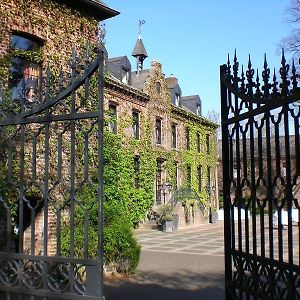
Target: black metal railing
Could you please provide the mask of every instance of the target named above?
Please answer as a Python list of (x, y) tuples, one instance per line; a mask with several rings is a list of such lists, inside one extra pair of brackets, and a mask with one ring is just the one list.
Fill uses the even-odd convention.
[(74, 49), (70, 62), (65, 67), (53, 69), (47, 67), (45, 75), (41, 77), (41, 89), (28, 94), (24, 83), (20, 98), (11, 98), (9, 90), (5, 89), (4, 84), (0, 84), (0, 211), (2, 223), (0, 225), (0, 288), (6, 299), (12, 299), (15, 295), (24, 300), (28, 296), (32, 299), (48, 299), (47, 297), (61, 299), (103, 299), (103, 212), (102, 207), (103, 183), (103, 69), (105, 52), (102, 48), (92, 55), (88, 49), (82, 59)]
[(300, 93), (298, 68), (293, 61), (290, 68), (283, 52), (279, 73), (274, 70), (271, 75), (266, 56), (261, 74), (253, 69), (250, 58), (246, 69), (239, 65), (236, 54), (234, 55), (233, 66), (229, 61), (220, 68), (222, 120), (222, 148), (223, 170), (225, 228), (225, 261), (226, 299), (300, 299), (299, 285), (300, 273), (300, 245), (299, 241), (300, 233), (299, 223), (300, 211), (300, 178), (299, 107)]

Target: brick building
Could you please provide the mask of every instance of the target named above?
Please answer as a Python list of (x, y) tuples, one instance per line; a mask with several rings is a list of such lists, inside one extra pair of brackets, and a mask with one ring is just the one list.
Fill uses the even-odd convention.
[[(124, 134), (128, 140), (135, 140), (137, 146), (134, 151), (136, 165), (142, 158), (138, 145), (143, 140), (150, 140), (153, 154), (156, 162), (156, 172), (154, 180), (154, 206), (168, 202), (171, 198), (176, 197), (176, 190), (191, 188), (206, 207), (210, 206), (218, 208), (217, 193), (211, 195), (210, 203), (208, 203), (207, 186), (216, 186), (216, 131), (217, 125), (201, 115), (201, 100), (199, 95), (183, 96), (178, 80), (175, 76), (165, 77), (161, 63), (153, 60), (149, 69), (144, 69), (143, 64), (148, 55), (140, 35), (131, 55), (137, 59), (136, 68), (132, 68), (127, 55), (108, 59), (107, 67), (106, 96), (106, 108), (116, 116), (116, 122), (111, 130), (119, 134)], [(180, 225), (203, 221), (202, 212), (197, 208), (199, 218), (191, 220), (181, 218)], [(171, 185), (171, 189), (166, 192), (164, 187)], [(178, 212), (181, 216), (182, 206), (178, 206)], [(149, 125), (150, 131), (145, 130), (145, 124)]]
[[(99, 27), (99, 21), (115, 16), (120, 13), (105, 5), (102, 1), (86, 0), (73, 1), (65, 0), (61, 1), (37, 0), (30, 1), (20, 0), (13, 0), (9, 1), (0, 1), (0, 105), (3, 100), (2, 85), (9, 89), (9, 97), (18, 100), (25, 89), (26, 95), (30, 101), (34, 101), (34, 96), (44, 88), (44, 77), (47, 66), (49, 66), (54, 76), (58, 74), (60, 67), (67, 67), (74, 47), (82, 54), (88, 45), (93, 56), (93, 50), (97, 48), (99, 38), (105, 34)], [(43, 139), (36, 136), (37, 141), (35, 166), (29, 165), (33, 155), (29, 147), (25, 147), (25, 163), (26, 187), (25, 196), (32, 194), (37, 200), (37, 205), (30, 201), (24, 205), (23, 225), (24, 229), (24, 247), (19, 251), (39, 255), (43, 253), (44, 212), (41, 201), (43, 197), (44, 165), (43, 157), (44, 149), (38, 145), (43, 143)], [(49, 205), (48, 226), (48, 244), (47, 249), (48, 255), (54, 255), (56, 250), (56, 236), (57, 224), (54, 211)], [(0, 225), (0, 250), (4, 247), (8, 232), (5, 220), (5, 197), (1, 193), (0, 204), (0, 217), (2, 221)], [(7, 156), (2, 159), (5, 154), (1, 150), (0, 171), (2, 184), (6, 178), (15, 176), (5, 174)], [(68, 152), (63, 153), (62, 176), (67, 177), (70, 167), (70, 163), (68, 159)], [(9, 201), (18, 203), (18, 196), (12, 187), (4, 192), (10, 196)], [(14, 216), (12, 219), (13, 231), (18, 232), (18, 217)], [(34, 234), (30, 225), (33, 211), (35, 228)], [(19, 178), (15, 177), (8, 180), (14, 182), (12, 185), (18, 186)], [(55, 191), (51, 197), (59, 199), (62, 195)], [(13, 164), (17, 166), (17, 153), (15, 155)], [(1, 189), (6, 188), (0, 183)], [(30, 136), (25, 138), (30, 142)], [(10, 172), (15, 173), (16, 168)], [(17, 244), (10, 247), (18, 247)]]
[[(154, 165), (154, 171), (149, 177), (153, 185), (152, 205), (159, 205), (167, 202), (174, 196), (176, 188), (194, 189), (200, 202), (214, 207), (218, 204), (215, 198), (208, 204), (207, 185), (214, 185), (216, 158), (215, 124), (201, 116), (201, 101), (198, 95), (183, 97), (177, 78), (173, 76), (166, 78), (159, 62), (153, 61), (149, 70), (143, 69), (143, 63), (148, 55), (141, 39), (138, 38), (133, 54), (137, 61), (137, 70), (132, 70), (130, 62), (126, 56), (108, 59), (107, 64), (104, 96), (106, 110), (115, 116), (114, 121), (109, 123), (110, 130), (126, 138), (127, 143), (132, 145), (132, 160), (136, 189), (144, 190), (139, 175), (146, 159), (144, 144), (148, 144), (148, 158), (150, 152)], [(78, 52), (82, 53), (88, 44), (91, 49), (97, 47), (98, 39), (105, 34), (98, 25), (99, 21), (115, 16), (119, 13), (99, 1), (90, 0), (66, 1), (53, 1), (39, 0), (29, 2), (24, 0), (0, 1), (1, 13), (0, 23), (1, 27), (0, 38), (0, 77), (3, 84), (8, 86), (12, 99), (18, 99), (25, 83), (27, 97), (34, 99), (34, 94), (43, 87), (43, 75), (48, 64), (54, 73), (59, 73), (59, 68), (67, 63), (75, 44)], [(36, 197), (42, 199), (41, 187), (43, 183), (43, 149), (37, 147), (37, 159), (35, 163), (36, 173), (28, 162), (25, 166), (28, 178), (27, 192), (34, 192)], [(32, 254), (43, 254), (41, 237), (44, 225), (43, 206), (37, 206), (35, 212), (34, 249)], [(48, 255), (55, 255), (55, 240), (57, 226), (54, 213), (50, 209), (48, 227)], [(31, 208), (25, 212), (24, 228), (24, 252), (29, 253), (32, 247)], [(68, 178), (70, 166), (67, 149), (62, 155), (62, 177)], [(57, 187), (64, 188), (54, 183), (49, 192), (50, 196), (58, 201), (65, 196)], [(187, 212), (190, 218), (184, 218), (182, 211), (182, 226), (187, 222), (196, 222), (194, 210), (191, 206)], [(164, 190), (171, 182), (172, 192)], [(5, 239), (5, 226), (1, 226), (3, 230), (0, 234)], [(203, 217), (202, 212), (198, 211), (199, 221)], [(29, 151), (24, 155), (31, 159)], [(66, 134), (66, 141), (70, 137)], [(177, 209), (183, 211), (182, 206)]]

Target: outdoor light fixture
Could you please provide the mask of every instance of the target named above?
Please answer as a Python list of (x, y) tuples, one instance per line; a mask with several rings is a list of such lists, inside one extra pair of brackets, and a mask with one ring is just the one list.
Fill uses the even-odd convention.
[(169, 194), (171, 192), (172, 188), (172, 184), (168, 182), (166, 182), (162, 184), (161, 185), (160, 187), (163, 194), (164, 204), (166, 204), (166, 194)]
[(212, 223), (212, 215), (211, 200), (212, 192), (216, 191), (215, 190), (215, 188), (213, 185), (212, 187), (208, 184), (207, 183), (206, 189), (208, 194), (209, 208), (209, 223)]

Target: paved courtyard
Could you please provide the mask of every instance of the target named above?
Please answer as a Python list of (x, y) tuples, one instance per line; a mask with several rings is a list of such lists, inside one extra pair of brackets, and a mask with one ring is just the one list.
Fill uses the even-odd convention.
[(221, 220), (216, 224), (204, 224), (196, 227), (181, 229), (175, 232), (166, 233), (154, 230), (137, 230), (135, 233), (142, 248), (140, 263), (136, 274), (130, 278), (106, 282), (105, 287), (106, 300), (121, 300), (137, 299), (148, 300), (152, 299), (165, 300), (179, 300), (183, 299), (194, 300), (209, 299), (220, 300), (224, 300), (224, 266), (223, 243), (223, 222)]

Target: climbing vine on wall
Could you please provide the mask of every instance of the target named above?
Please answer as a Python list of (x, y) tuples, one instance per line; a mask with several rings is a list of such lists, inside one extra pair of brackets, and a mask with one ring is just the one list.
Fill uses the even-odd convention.
[[(0, 76), (3, 81), (8, 75), (8, 68), (11, 56), (16, 54), (11, 51), (7, 51), (9, 48), (11, 33), (18, 32), (31, 35), (40, 38), (43, 43), (42, 50), (37, 57), (29, 57), (36, 62), (42, 62), (45, 69), (46, 63), (51, 67), (52, 71), (57, 73), (60, 66), (65, 64), (69, 59), (74, 46), (79, 50), (84, 49), (88, 43), (94, 46), (97, 46), (97, 21), (91, 17), (85, 16), (61, 3), (57, 1), (41, 0), (30, 1), (24, 0), (20, 0), (10, 1), (0, 0), (0, 25), (1, 29), (0, 34)], [(30, 51), (25, 54), (20, 52), (19, 55), (30, 55)]]

